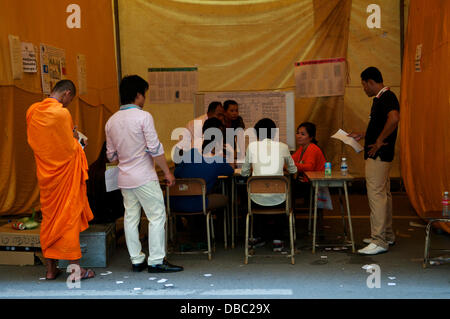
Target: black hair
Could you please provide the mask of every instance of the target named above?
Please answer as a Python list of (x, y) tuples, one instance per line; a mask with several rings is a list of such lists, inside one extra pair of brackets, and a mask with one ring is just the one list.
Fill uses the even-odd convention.
[(383, 78), (381, 72), (375, 67), (367, 67), (361, 74), (361, 79), (366, 82), (370, 79), (371, 79), (377, 83), (383, 83)]
[(144, 96), (149, 87), (148, 82), (144, 80), (144, 79), (137, 75), (133, 75), (129, 76), (125, 76), (122, 80), (119, 86), (121, 105), (134, 103), (138, 93), (142, 94)]
[(318, 141), (316, 139), (316, 125), (310, 122), (302, 122), (297, 128), (297, 132), (302, 127), (304, 127), (306, 130), (309, 136), (310, 137), (312, 138), (311, 142), (317, 145)]
[(232, 100), (226, 100), (223, 105), (224, 110), (227, 111), (230, 105), (238, 105), (238, 103), (236, 101)]
[[(256, 131), (257, 139), (260, 140), (263, 138), (267, 138), (271, 139), (274, 137), (276, 126), (275, 122), (269, 118), (264, 118), (260, 120), (255, 124), (254, 128)], [(264, 128), (267, 133), (265, 134), (267, 135), (262, 135), (263, 131)]]
[(69, 90), (70, 91), (72, 96), (75, 96), (76, 94), (76, 88), (74, 84), (71, 80), (65, 79), (66, 80), (61, 80), (56, 83), (51, 92), (54, 93), (59, 92), (63, 92), (67, 90)]
[(222, 106), (221, 102), (215, 101), (214, 101), (209, 104), (207, 113), (214, 113), (216, 111), (217, 107)]
[[(208, 118), (204, 123), (202, 129), (202, 133), (204, 134), (206, 130), (211, 128), (215, 128), (219, 129), (222, 133), (222, 140), (224, 140), (225, 136), (224, 137), (225, 131), (225, 127), (222, 121), (221, 122), (218, 118), (212, 117), (213, 118)], [(202, 146), (202, 149), (206, 149), (204, 148), (214, 140), (208, 139), (204, 139)], [(217, 138), (215, 135), (215, 140), (217, 140)]]

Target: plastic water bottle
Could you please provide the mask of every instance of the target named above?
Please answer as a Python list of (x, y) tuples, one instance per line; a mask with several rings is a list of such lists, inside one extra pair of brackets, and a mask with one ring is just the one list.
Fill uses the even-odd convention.
[(345, 157), (343, 157), (341, 163), (341, 174), (342, 176), (346, 176), (348, 171), (348, 167), (347, 162)]
[(331, 162), (326, 162), (325, 165), (325, 176), (331, 176)]
[(443, 217), (449, 217), (449, 202), (448, 191), (445, 191), (443, 196), (442, 203), (442, 211)]

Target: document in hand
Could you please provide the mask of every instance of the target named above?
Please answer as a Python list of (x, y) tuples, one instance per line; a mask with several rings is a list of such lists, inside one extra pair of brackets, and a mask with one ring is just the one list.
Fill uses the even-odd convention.
[(346, 144), (350, 145), (357, 153), (361, 152), (363, 149), (363, 148), (354, 138), (347, 136), (349, 134), (347, 133), (341, 129), (339, 129), (335, 134), (330, 137), (338, 139), (340, 140)]
[(116, 166), (107, 166), (105, 173), (105, 178), (106, 192), (110, 192), (119, 189), (118, 184), (118, 178), (119, 168)]

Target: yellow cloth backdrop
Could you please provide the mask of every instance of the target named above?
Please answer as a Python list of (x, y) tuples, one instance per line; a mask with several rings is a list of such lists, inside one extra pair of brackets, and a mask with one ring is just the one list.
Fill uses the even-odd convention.
[[(416, 212), (421, 215), (428, 211), (442, 209), (441, 199), (444, 191), (450, 191), (450, 66), (449, 62), (450, 52), (449, 38), (450, 22), (450, 2), (443, 0), (438, 1), (410, 0), (408, 29), (406, 37), (402, 79), (401, 116), (401, 128), (400, 133), (402, 141), (401, 157), (402, 167), (402, 173), (409, 198)], [(421, 72), (415, 72), (415, 63), (416, 49), (418, 45), (422, 45), (422, 56), (420, 62)], [(450, 232), (449, 224), (441, 224), (446, 231)]]
[[(66, 56), (67, 78), (73, 81), (78, 88), (76, 56), (83, 53), (86, 57), (88, 93), (76, 98), (69, 107), (75, 126), (89, 138), (86, 152), (89, 164), (97, 158), (104, 140), (104, 124), (109, 117), (118, 107), (118, 92), (114, 34), (114, 25), (111, 0), (79, 0), (75, 1), (63, 0), (48, 0), (44, 1), (26, 0), (0, 0), (0, 126), (2, 130), (0, 141), (0, 215), (13, 215), (31, 211), (31, 208), (39, 208), (39, 189), (37, 183), (33, 153), (27, 143), (25, 113), (28, 107), (33, 103), (41, 100), (45, 97), (42, 93), (40, 73), (24, 73), (22, 80), (13, 80), (10, 58), (8, 34), (18, 36), (22, 42), (32, 42), (37, 49), (36, 53), (39, 68), (39, 44), (44, 44), (64, 49)], [(69, 29), (66, 25), (66, 20), (71, 13), (66, 13), (66, 8), (74, 2), (81, 7), (81, 28)]]
[[(395, 93), (399, 95), (401, 65), (400, 44), (400, 0), (378, 0), (381, 10), (381, 29), (369, 29), (365, 23), (369, 15), (366, 8), (374, 1), (366, 0), (290, 0), (279, 1), (267, 0), (227, 1), (187, 0), (119, 0), (119, 17), (121, 44), (122, 74), (138, 74), (147, 80), (149, 67), (199, 67), (199, 92), (220, 91), (295, 90), (294, 63), (303, 60), (342, 57), (348, 58), (349, 77), (344, 96), (296, 99), (296, 126), (306, 119), (317, 124), (319, 145), (335, 167), (340, 164), (340, 156), (347, 156), (351, 173), (361, 176), (364, 174), (364, 162), (362, 154), (356, 154), (350, 147), (329, 138), (340, 128), (349, 131), (366, 130), (372, 101), (365, 95), (360, 82), (360, 74), (363, 69), (371, 65), (379, 67), (385, 78), (385, 84), (390, 86)], [(171, 131), (177, 127), (184, 127), (194, 114), (193, 104), (154, 104), (147, 98), (145, 109), (152, 113), (158, 133), (168, 156), (175, 141), (171, 141)], [(398, 149), (391, 176), (400, 177)]]

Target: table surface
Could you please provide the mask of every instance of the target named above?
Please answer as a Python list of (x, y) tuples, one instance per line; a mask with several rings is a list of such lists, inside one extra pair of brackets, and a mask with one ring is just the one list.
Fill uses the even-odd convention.
[(442, 214), (442, 210), (438, 210), (440, 211), (429, 211), (425, 212), (422, 216), (418, 216), (426, 219), (446, 219), (450, 220), (450, 216), (444, 217)]
[(343, 175), (342, 176), (340, 171), (332, 171), (332, 172), (331, 176), (325, 176), (325, 172), (323, 171), (306, 171), (305, 174), (311, 182), (312, 181), (322, 181), (328, 180), (326, 181), (333, 180), (337, 180), (341, 181), (345, 180), (345, 181), (349, 180), (353, 180), (354, 178), (352, 175), (348, 174), (344, 176)]

